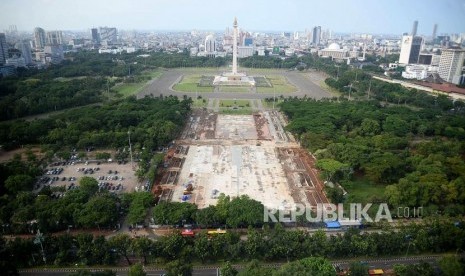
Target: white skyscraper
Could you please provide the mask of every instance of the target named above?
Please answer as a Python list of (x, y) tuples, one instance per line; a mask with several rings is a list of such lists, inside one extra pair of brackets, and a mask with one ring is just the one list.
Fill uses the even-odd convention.
[(117, 30), (116, 28), (104, 27), (100, 27), (99, 30), (99, 35), (100, 41), (105, 41), (108, 43), (116, 43), (117, 41)]
[(407, 35), (402, 37), (401, 46), (401, 50), (399, 58), (399, 63), (402, 64), (413, 64), (418, 63), (419, 56), (422, 44), (422, 37)]
[(62, 32), (60, 31), (49, 31), (46, 33), (47, 43), (49, 45), (59, 45), (63, 44)]
[(44, 29), (40, 28), (41, 27), (36, 27), (34, 30), (34, 36), (35, 48), (40, 49), (42, 49), (46, 44), (46, 38)]
[(443, 49), (441, 55), (439, 65), (439, 76), (446, 81), (456, 84), (459, 84), (460, 78), (462, 74), (462, 70), (465, 58), (465, 49)]

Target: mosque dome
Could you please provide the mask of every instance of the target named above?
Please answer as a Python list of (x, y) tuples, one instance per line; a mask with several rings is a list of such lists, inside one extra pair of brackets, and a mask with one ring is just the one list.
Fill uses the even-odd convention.
[(339, 50), (341, 49), (340, 45), (336, 43), (333, 43), (329, 45), (328, 49), (331, 50)]

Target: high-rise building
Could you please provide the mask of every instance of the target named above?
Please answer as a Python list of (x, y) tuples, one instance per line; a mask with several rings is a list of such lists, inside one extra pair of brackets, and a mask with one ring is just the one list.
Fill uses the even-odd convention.
[(314, 45), (318, 45), (320, 44), (321, 34), (321, 26), (316, 26), (313, 28), (312, 35), (312, 44)]
[(216, 52), (217, 48), (216, 41), (214, 36), (210, 34), (206, 37), (204, 45), (205, 45), (205, 52), (208, 53), (212, 53)]
[(92, 39), (93, 43), (100, 43), (100, 39), (99, 35), (98, 30), (97, 28), (92, 28), (91, 31)]
[(5, 65), (6, 63), (6, 59), (8, 59), (8, 46), (6, 42), (6, 37), (4, 33), (0, 33), (0, 63), (1, 65)]
[(42, 49), (46, 44), (46, 38), (44, 29), (40, 28), (41, 27), (36, 27), (34, 30), (34, 36), (35, 48), (38, 49)]
[(63, 44), (62, 32), (60, 31), (49, 31), (46, 33), (47, 43), (49, 45), (59, 45)]
[(432, 38), (433, 42), (436, 38), (438, 25), (439, 24), (434, 24), (433, 29)]
[(402, 64), (413, 64), (418, 62), (420, 52), (422, 44), (422, 37), (407, 35), (406, 35), (402, 37), (401, 46), (401, 50), (399, 58), (399, 63)]
[(108, 43), (116, 43), (117, 41), (117, 29), (115, 28), (104, 27), (100, 27), (99, 30), (99, 37), (100, 41), (105, 41)]
[(465, 57), (465, 49), (458, 49), (460, 48), (455, 49), (449, 48), (451, 49), (443, 49), (441, 55), (439, 63), (439, 76), (446, 81), (456, 84), (460, 84), (460, 79), (462, 75), (462, 70), (464, 65)]
[(32, 64), (32, 56), (31, 49), (29, 41), (24, 41), (17, 43), (15, 46), (17, 49), (21, 51), (21, 55), (24, 59), (25, 60), (25, 64)]
[(412, 36), (416, 36), (417, 34), (418, 22), (416, 19), (413, 24), (413, 26), (411, 34)]

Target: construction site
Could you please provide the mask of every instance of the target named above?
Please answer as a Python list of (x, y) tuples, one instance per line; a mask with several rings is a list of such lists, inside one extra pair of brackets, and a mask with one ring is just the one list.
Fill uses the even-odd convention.
[(301, 148), (292, 135), (284, 130), (286, 119), (282, 114), (276, 111), (265, 111), (257, 112), (251, 115), (230, 115), (220, 114), (204, 109), (197, 109), (192, 112), (184, 130), (175, 144), (167, 153), (161, 176), (156, 180), (154, 191), (160, 202), (167, 201), (188, 202), (196, 204), (200, 208), (204, 208), (210, 205), (215, 205), (221, 193), (232, 197), (246, 195), (261, 202), (268, 208), (280, 208), (288, 209), (292, 208), (296, 202), (315, 206), (319, 203), (329, 203), (323, 191), (324, 186), (314, 166), (314, 160), (307, 150)]

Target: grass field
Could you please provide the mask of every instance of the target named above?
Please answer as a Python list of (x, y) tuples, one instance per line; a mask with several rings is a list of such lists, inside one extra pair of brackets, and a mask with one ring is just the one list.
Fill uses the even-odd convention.
[(221, 108), (220, 106), (219, 113), (222, 114), (239, 115), (251, 115), (253, 112), (251, 108), (249, 107), (235, 109), (227, 108)]
[(219, 103), (219, 113), (223, 114), (242, 115), (248, 115), (252, 114), (252, 109), (250, 106), (250, 101), (248, 100), (220, 100)]
[[(140, 91), (147, 85), (148, 81), (140, 81), (142, 82), (130, 83), (126, 83), (118, 84), (111, 88), (115, 91), (122, 97), (127, 97), (137, 93)], [(146, 71), (142, 72), (141, 76), (145, 77), (149, 77), (151, 81), (152, 80), (158, 78), (163, 74), (163, 72), (159, 70), (149, 70), (151, 71)]]
[(361, 203), (365, 203), (377, 201), (377, 199), (384, 198), (385, 186), (381, 185), (374, 184), (364, 179), (358, 179), (356, 180), (347, 182), (343, 185), (345, 189), (348, 193), (347, 200), (348, 202)]
[(273, 86), (274, 87), (257, 87), (257, 92), (262, 93), (275, 93), (273, 92), (280, 93), (287, 93), (296, 92), (297, 88), (288, 82), (284, 76), (276, 75), (270, 75), (265, 77), (270, 81)]
[(193, 102), (192, 107), (196, 108), (200, 108), (207, 107), (208, 103), (208, 99), (193, 99)]
[(181, 81), (173, 86), (173, 89), (177, 91), (184, 92), (213, 92), (213, 87), (204, 87), (198, 86), (198, 84), (203, 75), (197, 74), (190, 74), (188, 75), (184, 75)]
[(248, 104), (250, 107), (250, 101), (248, 100), (220, 100), (220, 104), (219, 102), (220, 107), (234, 106), (234, 105), (239, 107), (240, 106), (246, 107)]
[(134, 94), (138, 92), (144, 87), (146, 83), (124, 83), (113, 87), (112, 89), (116, 91), (116, 92), (124, 97), (126, 97)]
[[(268, 102), (264, 100), (262, 100), (262, 105), (266, 108), (273, 108), (273, 102)], [(283, 100), (277, 97), (276, 96), (276, 100), (274, 106), (276, 109), (278, 105), (278, 104), (282, 102), (283, 102)]]

